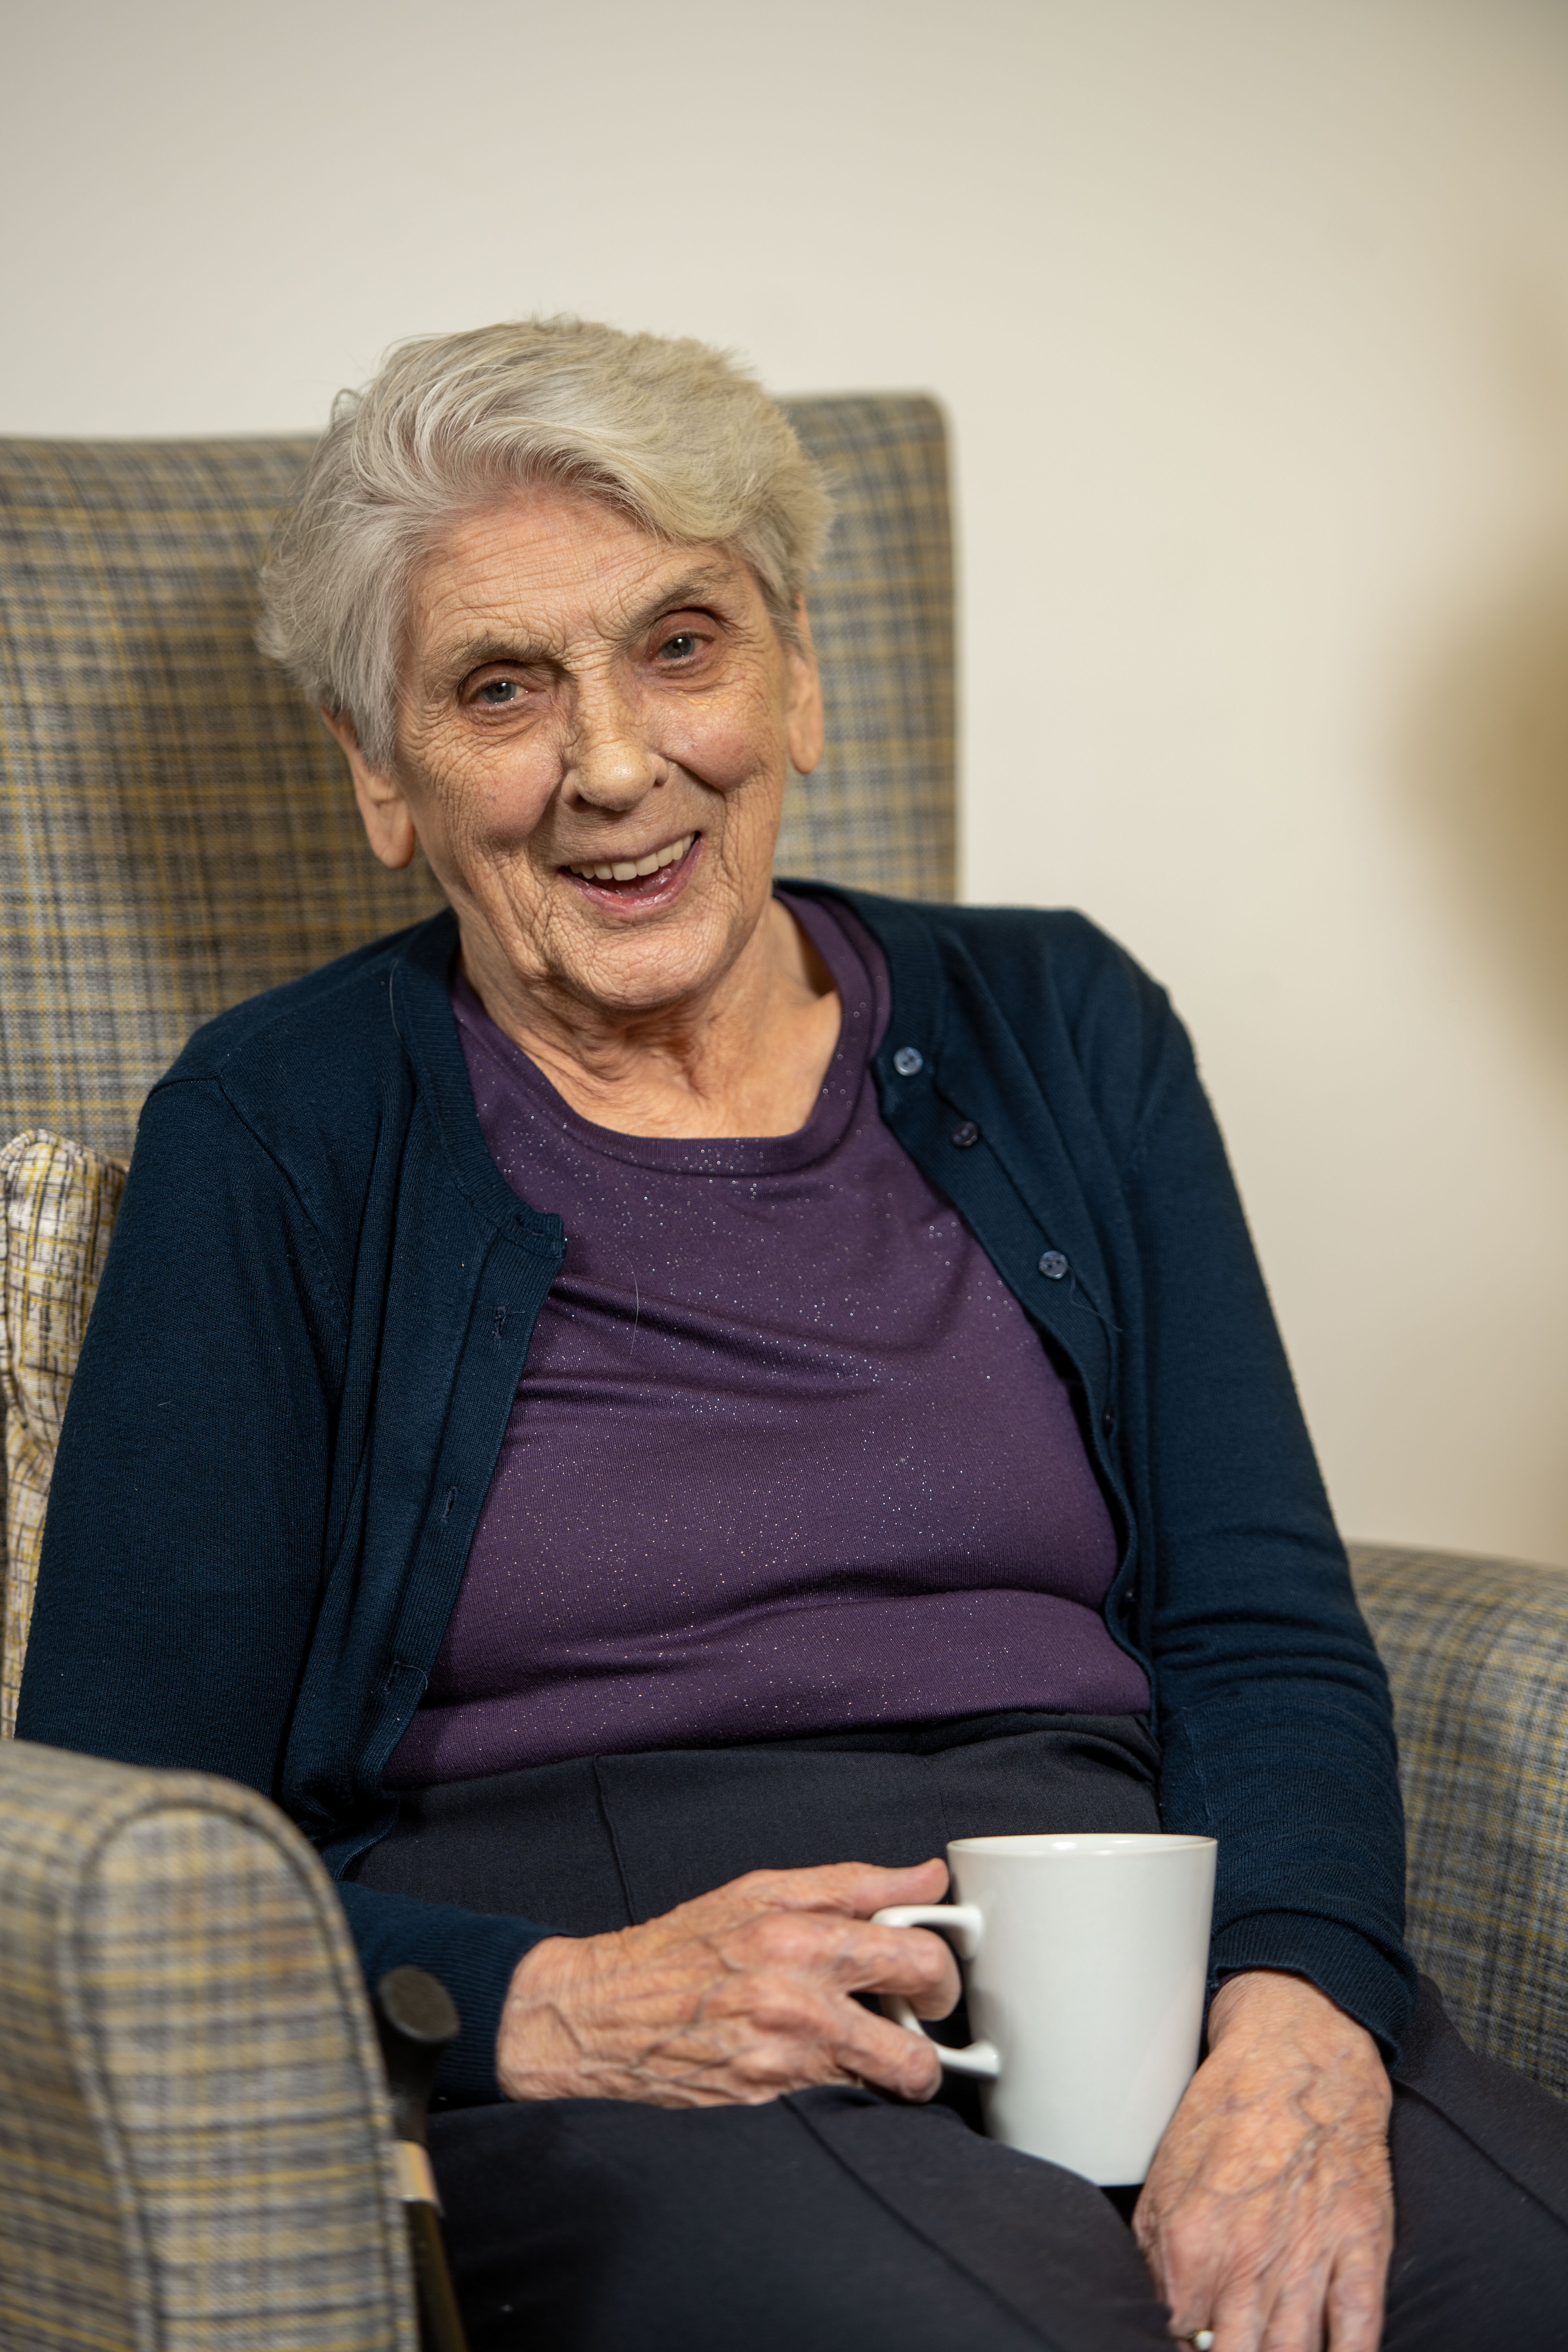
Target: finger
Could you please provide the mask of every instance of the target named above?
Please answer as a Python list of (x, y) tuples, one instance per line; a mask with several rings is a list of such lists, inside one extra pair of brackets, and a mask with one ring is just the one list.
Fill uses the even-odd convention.
[(847, 1995), (832, 1993), (795, 1971), (755, 1972), (719, 1989), (705, 2005), (696, 2035), (686, 2030), (672, 2038), (684, 2051), (689, 2042), (694, 2051), (710, 2035), (721, 2065), (738, 2067), (750, 2086), (748, 2095), (768, 2095), (830, 2082), (860, 2082), (912, 2102), (930, 2098), (941, 2077), (937, 2048), (920, 2033), (889, 2023)]
[[(1258, 2336), (1247, 2336), (1245, 2328), (1248, 2316), (1257, 2317), (1256, 2305), (1249, 2315), (1246, 2302), (1232, 2290), (1227, 2300), (1222, 2300), (1217, 2263), (1174, 2264), (1161, 2259), (1162, 2248), (1140, 2242), (1159, 2293), (1170, 2309), (1170, 2335), (1184, 2342), (1205, 2329), (1215, 2334), (1214, 2352), (1250, 2352)], [(1241, 2329), (1240, 2333), (1219, 2333), (1222, 2310), (1227, 2330)]]
[(1266, 2319), (1265, 2307), (1256, 2282), (1221, 2284), (1210, 2304), (1207, 2316), (1191, 2318), (1182, 2332), (1190, 2335), (1207, 2327), (1213, 2337), (1212, 2352), (1264, 2352)]
[(1382, 2238), (1374, 2244), (1360, 2245), (1336, 2263), (1327, 2297), (1327, 2341), (1333, 2352), (1375, 2352), (1382, 2340), (1390, 2245)]
[(875, 1911), (894, 1906), (941, 1901), (948, 1884), (946, 1862), (935, 1857), (915, 1866), (895, 1869), (851, 1862), (796, 1870), (754, 1872), (715, 1891), (718, 1898), (738, 1898), (741, 1910), (766, 1908), (796, 1911), (820, 1911), (868, 1920)]
[[(1328, 2258), (1309, 2246), (1293, 2248), (1284, 2262), (1277, 2258), (1247, 2273), (1227, 2300), (1227, 2282), (1223, 2282), (1215, 2307), (1221, 2315), (1215, 2326), (1215, 2352), (1251, 2352), (1255, 2343), (1261, 2352), (1324, 2352), (1325, 2345), (1342, 2352), (1339, 2337), (1324, 2332), (1328, 2293)], [(1368, 2346), (1358, 2346), (1357, 2352), (1377, 2352), (1375, 2336)], [(1250, 2333), (1237, 2332), (1244, 2318)]]
[(1163, 2210), (1153, 2173), (1133, 2213), (1132, 2231), (1161, 2295), (1170, 2309), (1170, 2335), (1183, 2341), (1204, 2330), (1214, 2333), (1214, 2352), (1256, 2352), (1264, 2316), (1263, 2277), (1254, 2253), (1210, 2210), (1195, 2218), (1179, 2210), (1183, 2201), (1178, 2194), (1175, 2213)]
[(928, 2101), (940, 2085), (942, 2072), (937, 2046), (923, 2035), (882, 2018), (852, 2001), (844, 2004), (847, 2013), (842, 2032), (832, 2046), (834, 2059), (845, 2074), (913, 2104)]
[[(1257, 2339), (1262, 2352), (1323, 2352), (1329, 2342), (1324, 2327), (1325, 2287), (1321, 2280), (1293, 2282), (1278, 2294), (1260, 2320)], [(1216, 2330), (1215, 2352), (1226, 2340)]]
[(944, 1939), (929, 1929), (885, 1927), (817, 1914), (773, 1913), (753, 1920), (721, 1938), (723, 1958), (731, 1967), (759, 1968), (823, 1980), (833, 1991), (893, 1993), (909, 1998), (921, 2016), (944, 2017), (955, 2005), (962, 1987), (956, 1963)]
[(856, 1938), (854, 1990), (905, 1997), (921, 2019), (943, 2020), (955, 2009), (963, 1990), (961, 1975), (951, 1948), (940, 1934), (923, 1927), (866, 1929)]

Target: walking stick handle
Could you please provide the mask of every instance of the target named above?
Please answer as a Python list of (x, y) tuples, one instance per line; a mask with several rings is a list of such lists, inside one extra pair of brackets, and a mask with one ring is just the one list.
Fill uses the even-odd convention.
[(373, 2006), (388, 2078), (395, 2127), (399, 2192), (404, 2201), (418, 2306), (422, 2352), (467, 2352), (466, 2339), (449, 2275), (439, 2226), (440, 2202), (425, 2143), (428, 2101), (440, 2058), (458, 2032), (459, 2016), (448, 1993), (435, 1977), (413, 1966), (391, 1969), (375, 1986)]

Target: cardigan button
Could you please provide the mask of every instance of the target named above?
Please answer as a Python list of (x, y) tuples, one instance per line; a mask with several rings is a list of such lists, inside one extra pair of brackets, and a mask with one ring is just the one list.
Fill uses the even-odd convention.
[(897, 1050), (892, 1058), (894, 1070), (901, 1076), (911, 1077), (919, 1073), (924, 1066), (924, 1056), (919, 1049), (911, 1045), (906, 1045)]
[(1101, 1425), (1104, 1434), (1108, 1437), (1113, 1433), (1116, 1423), (1116, 1416), (1112, 1408), (1107, 1407), (1102, 1413)]
[(963, 1120), (952, 1130), (951, 1140), (954, 1147), (963, 1150), (970, 1149), (979, 1140), (980, 1129), (973, 1120)]
[(1068, 1259), (1060, 1250), (1050, 1249), (1042, 1254), (1038, 1261), (1038, 1271), (1043, 1276), (1053, 1281), (1060, 1281), (1068, 1272)]

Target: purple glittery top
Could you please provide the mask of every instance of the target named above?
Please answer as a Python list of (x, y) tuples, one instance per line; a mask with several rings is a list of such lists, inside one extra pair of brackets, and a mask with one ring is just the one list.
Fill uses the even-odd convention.
[(793, 897), (787, 902), (830, 968), (843, 1007), (839, 1041), (808, 1124), (782, 1139), (666, 1140), (624, 1135), (580, 1118), (458, 981), (453, 997), (479, 1122), (496, 1163), (520, 1195), (565, 1218), (566, 1258), (541, 1314), (457, 1603), (425, 1698), (384, 1775), (390, 1786), (420, 1787), (598, 1752), (710, 1745), (1014, 1708), (1132, 1713), (1149, 1706), (1145, 1675), (1114, 1643), (1100, 1612), (1118, 1557), (1113, 1529), (1065, 1387), (1038, 1335), (982, 1250), (882, 1123), (868, 1065), (889, 1013), (881, 953), (846, 908)]

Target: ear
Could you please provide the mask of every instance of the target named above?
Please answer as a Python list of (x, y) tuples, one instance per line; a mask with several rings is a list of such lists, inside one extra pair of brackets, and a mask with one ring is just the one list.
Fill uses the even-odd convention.
[(396, 871), (411, 864), (416, 846), (416, 834), (407, 804), (396, 782), (370, 766), (360, 749), (357, 734), (352, 717), (322, 709), (321, 716), (344, 753), (350, 766), (357, 803), (372, 850), (383, 864)]
[(820, 761), (824, 747), (824, 719), (821, 684), (805, 599), (798, 598), (795, 608), (799, 646), (785, 643), (784, 650), (789, 670), (789, 689), (786, 714), (786, 740), (791, 762), (797, 774), (810, 774)]

